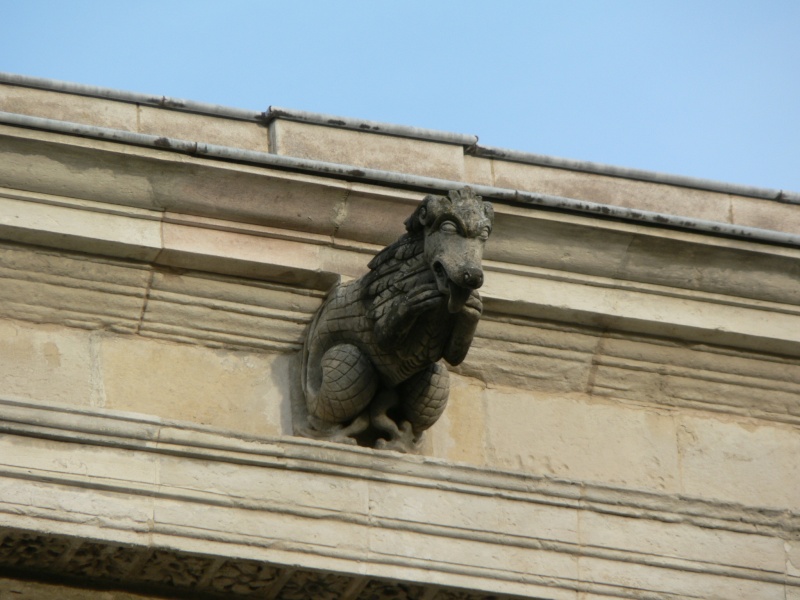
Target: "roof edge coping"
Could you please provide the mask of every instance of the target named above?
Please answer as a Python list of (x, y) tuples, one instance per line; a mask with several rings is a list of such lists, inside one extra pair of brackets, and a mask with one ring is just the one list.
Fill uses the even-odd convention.
[(539, 154), (481, 145), (477, 145), (469, 149), (469, 154), (476, 157), (494, 159), (609, 176), (704, 190), (777, 201), (792, 204), (800, 204), (800, 193), (784, 190), (751, 186), (706, 179), (617, 166), (601, 163), (562, 158)]
[(0, 84), (5, 84), (44, 90), (56, 91), (70, 94), (152, 106), (178, 111), (209, 115), (254, 122), (263, 123), (261, 112), (212, 104), (177, 98), (132, 92), (110, 88), (94, 86), (43, 78), (0, 72)]
[(465, 147), (467, 154), (473, 156), (610, 176), (757, 198), (792, 204), (800, 204), (800, 192), (758, 187), (685, 176), (557, 157), (495, 147), (478, 145), (478, 136), (440, 131), (282, 108), (270, 106), (266, 113), (164, 96), (153, 95), (4, 72), (0, 71), (0, 84), (6, 84), (151, 106), (172, 110), (202, 114), (267, 124), (278, 118), (379, 134), (460, 145)]
[(593, 215), (655, 226), (663, 226), (709, 234), (800, 248), (800, 235), (778, 231), (605, 204), (546, 194), (437, 178), (294, 157), (187, 140), (153, 135), (17, 114), (0, 111), (0, 124), (96, 139), (231, 161), (256, 164), (351, 180), (429, 191), (444, 192), (469, 186), (479, 194), (499, 201)]
[(374, 121), (284, 108), (271, 105), (262, 117), (268, 124), (277, 119), (281, 119), (343, 129), (355, 130), (369, 133), (378, 134), (471, 147), (478, 143), (478, 135), (461, 134)]

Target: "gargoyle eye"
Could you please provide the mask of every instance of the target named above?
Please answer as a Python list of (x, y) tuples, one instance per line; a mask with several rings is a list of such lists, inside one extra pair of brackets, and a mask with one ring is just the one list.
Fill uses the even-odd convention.
[(451, 221), (444, 221), (440, 226), (440, 231), (447, 233), (457, 233), (458, 229), (456, 225)]

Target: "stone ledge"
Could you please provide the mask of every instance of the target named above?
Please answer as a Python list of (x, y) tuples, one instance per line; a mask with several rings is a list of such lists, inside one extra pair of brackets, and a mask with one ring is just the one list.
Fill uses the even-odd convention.
[[(250, 150), (172, 137), (167, 137), (4, 112), (0, 112), (3, 129), (16, 127), (29, 131), (39, 130), (98, 141), (108, 140), (133, 147), (154, 148), (182, 155), (199, 156), (216, 161), (229, 161), (370, 184), (441, 193), (463, 185), (463, 178), (457, 173), (463, 166), (454, 163), (447, 167), (456, 169), (456, 173), (419, 174), (418, 169), (427, 169), (426, 163), (437, 164), (435, 143), (418, 153), (402, 146), (403, 139), (387, 141), (392, 148), (382, 153), (364, 155), (360, 145), (334, 142), (322, 145), (342, 149), (332, 151), (342, 156), (317, 156), (321, 140), (313, 138), (304, 147), (311, 150), (313, 158), (307, 157), (301, 148), (299, 156)], [(496, 181), (469, 182), (480, 195), (497, 202), (523, 205), (532, 208), (591, 215), (602, 220), (613, 219), (656, 227), (664, 227), (794, 247), (800, 246), (800, 238), (795, 234), (798, 214), (792, 206), (776, 203), (766, 214), (748, 199), (723, 196), (722, 204), (712, 211), (710, 221), (706, 209), (696, 214), (695, 207), (706, 203), (720, 204), (712, 198), (697, 197), (687, 204), (678, 193), (676, 205), (630, 205), (628, 201), (610, 203), (600, 190), (589, 184), (589, 192), (569, 193), (570, 197), (540, 191), (547, 188), (535, 179), (528, 181), (530, 174), (525, 174), (522, 181), (496, 186)], [(676, 190), (657, 186), (644, 195), (675, 196)], [(404, 165), (414, 173), (396, 171), (397, 165), (411, 156), (416, 156), (411, 165)], [(378, 160), (376, 167), (348, 163)], [(298, 133), (297, 139), (303, 147), (305, 135)], [(302, 127), (303, 123), (290, 123), (287, 127)], [(354, 133), (342, 129), (339, 136)], [(285, 136), (292, 143), (293, 136)], [(16, 169), (12, 163), (11, 175)]]
[[(432, 459), (291, 438), (258, 438), (139, 415), (2, 400), (2, 447), (0, 526), (35, 536), (78, 537), (119, 549), (146, 546), (184, 554), (249, 561), (363, 577), (402, 580), (413, 586), (427, 584), (533, 597), (577, 599), (579, 593), (607, 594), (622, 598), (648, 598), (655, 593), (680, 597), (733, 596), (746, 589), (748, 598), (781, 599), (785, 586), (800, 587), (800, 579), (786, 572), (786, 554), (800, 543), (800, 514), (602, 486), (467, 466)], [(639, 573), (636, 587), (623, 584), (632, 573)]]
[(439, 459), (323, 442), (304, 438), (256, 436), (137, 413), (84, 408), (53, 404), (46, 405), (0, 397), (3, 418), (0, 429), (5, 434), (135, 450), (149, 453), (200, 458), (209, 460), (350, 477), (361, 481), (394, 482), (425, 489), (443, 490), (489, 498), (503, 498), (628, 517), (670, 522), (687, 522), (711, 528), (749, 534), (758, 533), (787, 534), (789, 538), (800, 540), (800, 514), (784, 511), (670, 494), (661, 494), (449, 462)]
[[(36, 190), (3, 189), (0, 234), (6, 239), (61, 248), (152, 261), (170, 266), (211, 271), (326, 290), (339, 276), (354, 277), (362, 272), (370, 254), (399, 235), (402, 221), (421, 194), (241, 165), (226, 164), (157, 151), (14, 130), (15, 139), (28, 136), (35, 147), (7, 151), (42, 176), (13, 184)], [(799, 352), (797, 299), (800, 295), (800, 282), (796, 276), (800, 250), (576, 216), (497, 205), (496, 233), (487, 253), (486, 307), (500, 313), (578, 322), (582, 324), (791, 355)], [(75, 190), (72, 173), (85, 167), (92, 173)], [(61, 175), (53, 162), (64, 163)]]

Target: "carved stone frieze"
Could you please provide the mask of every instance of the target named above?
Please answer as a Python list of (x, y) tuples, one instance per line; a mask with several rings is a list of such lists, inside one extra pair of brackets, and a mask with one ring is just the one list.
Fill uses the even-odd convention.
[(25, 569), (39, 568), (46, 569), (51, 567), (69, 550), (70, 545), (66, 540), (48, 536), (24, 533), (13, 535), (3, 535), (0, 539), (0, 565)]
[(281, 572), (278, 568), (269, 565), (256, 563), (249, 561), (243, 561), (227, 560), (210, 579), (209, 586), (214, 592), (239, 595), (254, 595), (273, 585)]
[(180, 555), (174, 552), (162, 550), (155, 550), (143, 566), (140, 572), (140, 577), (144, 580), (173, 587), (190, 588), (196, 588), (205, 573), (211, 566), (213, 561), (208, 558)]
[(280, 591), (279, 596), (282, 600), (304, 600), (309, 597), (321, 600), (337, 600), (342, 597), (351, 582), (351, 578), (335, 574), (306, 571), (294, 571), (288, 580)]
[(362, 576), (289, 568), (251, 560), (206, 556), (140, 546), (130, 546), (57, 536), (43, 535), (12, 529), (0, 529), (0, 572), (7, 578), (36, 576), (40, 580), (45, 575), (55, 581), (62, 579), (72, 587), (79, 586), (135, 590), (162, 595), (198, 598), (268, 598), (276, 600), (424, 600), (513, 600), (514, 597), (380, 580)]
[[(366, 585), (359, 597), (360, 600), (424, 600), (426, 589), (422, 586), (399, 584), (373, 580)], [(436, 591), (437, 598), (442, 591)]]
[(352, 443), (407, 452), (416, 448), (424, 431), (431, 427), (443, 413), (449, 396), (449, 374), (441, 359), (452, 365), (459, 365), (467, 355), (484, 306), (477, 290), (483, 284), (482, 257), (494, 220), (493, 208), (469, 188), (451, 191), (448, 196), (427, 196), (405, 223), (407, 233), (376, 255), (369, 264), (370, 271), (360, 279), (335, 287), (310, 324), (303, 351), (302, 384), (305, 402), (296, 412), (295, 432), (303, 436)]
[(66, 571), (72, 574), (93, 578), (114, 580), (123, 578), (133, 569), (136, 562), (142, 554), (140, 549), (118, 546), (105, 546), (98, 544), (82, 543), (72, 555), (65, 567)]

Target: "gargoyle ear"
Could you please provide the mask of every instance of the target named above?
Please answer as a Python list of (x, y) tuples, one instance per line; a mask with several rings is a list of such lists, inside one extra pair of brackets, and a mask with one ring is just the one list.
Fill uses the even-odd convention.
[(493, 223), (494, 218), (494, 214), (493, 205), (489, 202), (483, 202), (483, 210), (484, 216), (488, 219)]
[(444, 198), (433, 195), (428, 195), (422, 201), (415, 211), (405, 222), (406, 230), (410, 233), (415, 233), (420, 231), (433, 222), (439, 212), (440, 204)]

